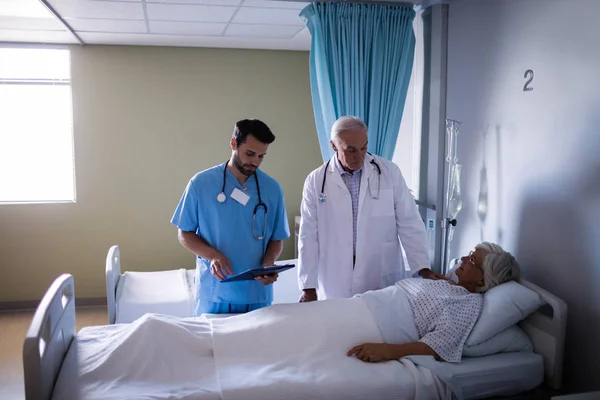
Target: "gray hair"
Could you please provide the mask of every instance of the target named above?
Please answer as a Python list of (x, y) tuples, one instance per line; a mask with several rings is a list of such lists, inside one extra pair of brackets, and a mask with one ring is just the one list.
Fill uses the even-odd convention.
[(482, 267), (484, 274), (484, 286), (476, 290), (481, 293), (485, 292), (496, 286), (509, 281), (520, 279), (520, 267), (514, 256), (510, 253), (502, 249), (502, 247), (496, 244), (488, 242), (483, 242), (474, 247), (483, 250), (486, 254)]
[(332, 127), (330, 137), (333, 142), (337, 143), (339, 138), (339, 134), (345, 131), (362, 131), (367, 132), (368, 130), (367, 126), (362, 120), (357, 117), (351, 116), (343, 116), (336, 120)]

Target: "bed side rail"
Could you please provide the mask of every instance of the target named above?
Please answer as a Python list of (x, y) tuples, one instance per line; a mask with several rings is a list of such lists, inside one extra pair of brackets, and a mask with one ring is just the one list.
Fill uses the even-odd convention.
[(108, 323), (113, 325), (116, 321), (116, 289), (121, 275), (120, 264), (120, 249), (118, 245), (113, 245), (108, 252), (106, 260), (106, 285), (107, 297)]
[(36, 310), (24, 341), (23, 348), (23, 363), (26, 400), (46, 400), (50, 398), (63, 361), (76, 332), (74, 284), (74, 277), (69, 274), (62, 274), (53, 282), (44, 295)]

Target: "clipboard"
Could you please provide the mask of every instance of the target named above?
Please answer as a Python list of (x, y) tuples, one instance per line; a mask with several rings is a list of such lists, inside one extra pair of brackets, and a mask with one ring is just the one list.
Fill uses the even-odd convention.
[(271, 267), (250, 269), (228, 277), (219, 282), (229, 282), (249, 280), (254, 280), (257, 276), (272, 275), (279, 273), (295, 267), (295, 264), (287, 264), (283, 265), (278, 265)]

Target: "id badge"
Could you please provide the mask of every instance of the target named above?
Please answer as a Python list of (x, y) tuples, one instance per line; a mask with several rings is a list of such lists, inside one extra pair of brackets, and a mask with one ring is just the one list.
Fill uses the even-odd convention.
[(232, 198), (244, 206), (246, 205), (250, 197), (250, 196), (245, 193), (237, 188), (236, 188), (232, 191), (231, 195), (231, 199)]

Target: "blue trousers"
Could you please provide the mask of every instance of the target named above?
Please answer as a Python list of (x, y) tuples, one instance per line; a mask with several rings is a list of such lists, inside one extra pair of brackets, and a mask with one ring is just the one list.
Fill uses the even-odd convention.
[(265, 307), (270, 306), (271, 303), (242, 304), (225, 303), (207, 302), (198, 302), (196, 305), (195, 316), (199, 316), (204, 313), (219, 314), (234, 314), (245, 313)]

